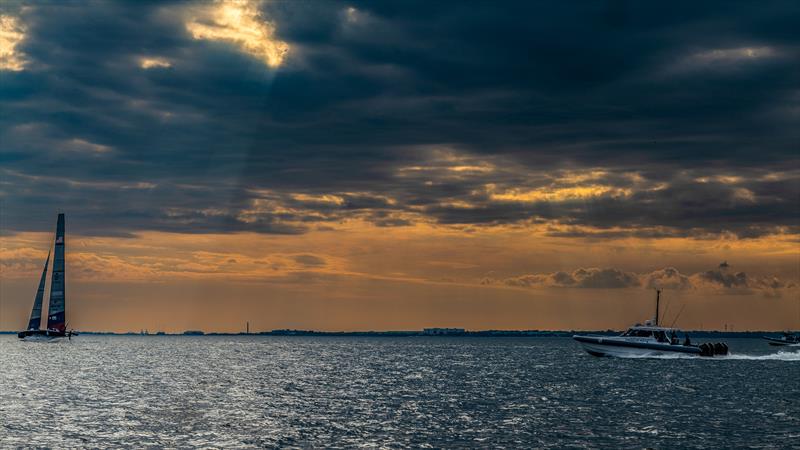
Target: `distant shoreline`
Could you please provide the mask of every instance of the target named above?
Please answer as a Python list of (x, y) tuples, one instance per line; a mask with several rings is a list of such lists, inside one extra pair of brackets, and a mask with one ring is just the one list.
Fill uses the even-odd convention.
[[(235, 333), (191, 331), (176, 333), (155, 333), (143, 334), (139, 332), (114, 332), (92, 331), (80, 331), (80, 335), (118, 336), (167, 337), (190, 336), (304, 336), (327, 337), (472, 337), (570, 337), (576, 334), (616, 335), (621, 331), (609, 330), (558, 330), (554, 331), (534, 330), (484, 330), (451, 332), (440, 334), (433, 334), (422, 331), (326, 331), (304, 330), (273, 330), (269, 331), (248, 333), (242, 332)], [(694, 337), (759, 338), (765, 335), (779, 334), (784, 331), (743, 331), (739, 332), (725, 331), (693, 330), (686, 330), (686, 333)], [(0, 335), (5, 334), (17, 334), (17, 331), (0, 331)]]

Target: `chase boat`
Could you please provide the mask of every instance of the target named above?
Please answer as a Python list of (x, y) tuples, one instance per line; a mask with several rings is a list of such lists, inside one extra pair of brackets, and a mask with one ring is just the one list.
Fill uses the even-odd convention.
[(796, 333), (784, 332), (782, 337), (777, 338), (765, 336), (762, 338), (767, 341), (769, 345), (776, 346), (796, 346), (800, 347), (800, 333)]
[(658, 325), (658, 316), (660, 293), (658, 289), (656, 303), (656, 315), (653, 321), (647, 320), (644, 325), (637, 324), (618, 336), (576, 335), (572, 338), (579, 342), (588, 353), (595, 356), (631, 357), (656, 356), (670, 354), (684, 354), (709, 357), (719, 355), (727, 355), (729, 351), (728, 346), (724, 343), (705, 343), (698, 345), (692, 344), (688, 336), (684, 333), (685, 339), (681, 342), (678, 337), (679, 329), (669, 327), (662, 327)]

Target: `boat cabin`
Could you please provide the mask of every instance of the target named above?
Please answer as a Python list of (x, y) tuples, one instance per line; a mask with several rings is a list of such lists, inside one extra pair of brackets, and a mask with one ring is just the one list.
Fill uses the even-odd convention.
[(661, 327), (645, 325), (635, 325), (622, 334), (621, 337), (652, 338), (658, 342), (673, 343), (677, 343), (678, 339), (678, 330), (674, 328)]

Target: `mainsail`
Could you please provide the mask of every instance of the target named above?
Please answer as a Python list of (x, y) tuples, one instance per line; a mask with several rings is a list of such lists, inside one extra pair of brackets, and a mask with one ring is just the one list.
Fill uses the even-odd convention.
[(65, 221), (64, 215), (62, 212), (58, 217), (53, 264), (47, 325), (47, 329), (62, 332), (66, 331), (65, 314)]
[(36, 330), (40, 329), (41, 323), (42, 304), (44, 295), (46, 278), (50, 256), (50, 252), (48, 254), (40, 280), (38, 287), (27, 330)]

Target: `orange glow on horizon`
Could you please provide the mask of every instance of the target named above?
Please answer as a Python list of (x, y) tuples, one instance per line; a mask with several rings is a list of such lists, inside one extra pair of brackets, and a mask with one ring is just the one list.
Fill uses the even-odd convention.
[[(547, 237), (547, 228), (490, 227), (465, 233), (463, 229), (422, 223), (404, 227), (378, 227), (362, 221), (346, 221), (334, 231), (312, 231), (303, 235), (229, 234), (183, 234), (144, 231), (133, 238), (71, 236), (67, 244), (68, 284), (77, 321), (86, 329), (113, 329), (117, 331), (144, 328), (154, 329), (152, 314), (133, 310), (124, 305), (153, 302), (152, 308), (170, 316), (200, 300), (203, 306), (183, 327), (231, 332), (233, 324), (251, 317), (249, 309), (285, 319), (268, 321), (270, 328), (301, 327), (328, 329), (403, 329), (450, 325), (472, 328), (594, 328), (623, 327), (629, 315), (622, 310), (592, 318), (580, 311), (563, 309), (591, 299), (606, 298), (610, 308), (618, 298), (645, 304), (650, 295), (644, 285), (629, 289), (588, 289), (539, 286), (520, 287), (502, 282), (504, 278), (596, 267), (618, 267), (626, 271), (644, 273), (667, 267), (677, 267), (684, 276), (714, 268), (724, 259), (752, 277), (777, 275), (787, 287), (767, 294), (779, 296), (771, 299), (752, 290), (731, 291), (699, 287), (686, 291), (670, 290), (668, 295), (695, 302), (732, 305), (730, 321), (762, 328), (770, 324), (782, 328), (781, 308), (789, 308), (799, 292), (796, 245), (789, 237), (775, 236), (752, 240), (701, 240), (682, 238), (649, 239), (631, 238), (605, 240), (586, 247), (580, 239)], [(0, 250), (5, 288), (4, 307), (26, 314), (40, 267), (46, 255), (51, 233), (22, 233), (3, 237)], [(764, 302), (782, 306), (773, 314), (753, 314)], [(410, 304), (419, 309), (409, 315), (397, 314), (396, 308)], [(0, 328), (14, 329), (14, 322), (7, 313)], [(301, 313), (276, 316), (274, 307)], [(480, 282), (488, 276), (500, 281), (482, 286)], [(162, 319), (160, 328), (180, 332)], [(321, 308), (327, 312), (324, 319), (315, 311), (303, 308)], [(234, 299), (245, 291), (253, 300)], [(539, 316), (513, 318), (525, 311)], [(597, 317), (605, 317), (609, 325), (601, 325)]]

